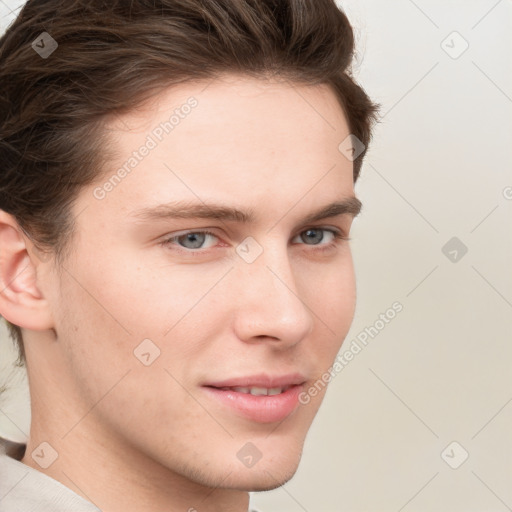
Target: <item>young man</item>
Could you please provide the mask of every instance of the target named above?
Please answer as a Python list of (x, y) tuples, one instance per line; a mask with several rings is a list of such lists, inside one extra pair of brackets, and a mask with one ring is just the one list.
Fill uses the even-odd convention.
[(297, 469), (305, 437), (325, 394), (325, 378), (350, 327), (355, 307), (354, 272), (348, 240), (351, 224), (361, 207), (353, 192), (378, 108), (350, 76), (354, 37), (347, 19), (331, 0), (246, 1), (163, 0), (153, 1), (30, 0), (0, 42), (0, 162), (0, 309), (26, 363), (31, 397), (31, 429), (26, 444), (0, 458), (0, 510), (247, 512), (250, 492), (274, 489), (288, 481)]

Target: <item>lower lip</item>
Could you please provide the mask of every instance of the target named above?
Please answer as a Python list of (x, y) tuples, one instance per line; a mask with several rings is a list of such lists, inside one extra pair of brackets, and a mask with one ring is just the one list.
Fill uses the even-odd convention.
[(273, 396), (262, 395), (258, 396), (229, 390), (223, 390), (207, 386), (203, 387), (210, 396), (227, 406), (234, 409), (250, 420), (262, 423), (269, 423), (282, 421), (292, 413), (297, 407), (299, 403), (299, 396), (302, 389), (302, 385), (295, 385), (284, 392)]

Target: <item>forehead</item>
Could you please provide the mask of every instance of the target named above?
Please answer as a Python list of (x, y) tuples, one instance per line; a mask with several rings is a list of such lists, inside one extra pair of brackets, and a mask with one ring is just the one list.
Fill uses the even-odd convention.
[[(189, 157), (201, 156), (216, 147), (236, 146), (240, 152), (247, 150), (265, 155), (270, 151), (296, 144), (294, 153), (299, 155), (319, 142), (323, 145), (333, 143), (334, 156), (339, 156), (337, 148), (340, 138), (349, 134), (347, 122), (341, 106), (330, 86), (326, 84), (309, 86), (292, 82), (283, 78), (263, 79), (237, 75), (223, 75), (210, 81), (191, 81), (165, 89), (135, 110), (113, 118), (106, 125), (107, 130), (119, 140), (119, 148), (124, 155), (136, 147), (141, 135), (155, 134), (156, 143), (171, 150), (181, 144), (184, 138), (193, 137), (188, 146), (196, 142), (197, 152)], [(256, 146), (259, 141), (265, 142), (265, 146)]]
[(131, 211), (174, 199), (191, 200), (210, 200), (218, 202), (250, 201), (252, 207), (261, 208), (270, 200), (291, 202), (307, 196), (306, 201), (321, 195), (328, 201), (350, 195), (353, 189), (352, 164), (337, 148), (350, 133), (342, 108), (328, 85), (305, 86), (284, 80), (264, 80), (228, 74), (214, 80), (185, 83), (164, 90), (137, 110), (112, 119), (106, 126), (108, 136), (117, 154), (106, 172), (95, 186), (107, 184), (108, 193), (98, 206), (103, 209), (109, 205)]
[[(201, 103), (202, 111), (218, 112), (223, 111), (235, 120), (262, 109), (266, 110), (271, 106), (281, 108), (271, 111), (272, 120), (276, 122), (279, 118), (279, 113), (290, 108), (300, 111), (304, 117), (317, 118), (321, 123), (335, 131), (339, 128), (339, 123), (346, 124), (340, 103), (330, 85), (325, 84), (308, 85), (277, 76), (266, 78), (262, 76), (257, 78), (233, 73), (234, 74), (223, 74), (211, 79), (191, 80), (162, 89), (148, 100), (139, 105), (135, 110), (111, 118), (106, 127), (113, 130), (122, 130), (128, 127), (132, 130), (139, 128), (145, 130), (149, 129), (153, 121), (157, 120), (160, 112), (164, 114), (174, 107), (178, 107), (192, 95)], [(212, 124), (217, 119), (211, 119)], [(227, 120), (223, 115), (223, 121)]]

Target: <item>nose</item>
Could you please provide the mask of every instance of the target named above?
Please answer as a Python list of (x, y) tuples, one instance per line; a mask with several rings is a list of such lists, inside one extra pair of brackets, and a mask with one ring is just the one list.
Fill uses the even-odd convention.
[(295, 345), (310, 334), (314, 326), (314, 315), (302, 298), (286, 248), (266, 248), (256, 260), (249, 264), (240, 260), (232, 273), (232, 279), (237, 283), (233, 290), (236, 298), (234, 328), (239, 339), (248, 343), (267, 341), (272, 343), (277, 347), (285, 349)]

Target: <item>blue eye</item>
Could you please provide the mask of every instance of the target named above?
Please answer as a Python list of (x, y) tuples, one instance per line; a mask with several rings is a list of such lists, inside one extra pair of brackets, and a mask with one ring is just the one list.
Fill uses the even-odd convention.
[[(188, 254), (195, 255), (199, 255), (204, 254), (205, 250), (213, 246), (205, 247), (203, 244), (209, 239), (219, 239), (216, 235), (210, 231), (206, 230), (199, 230), (197, 231), (191, 231), (169, 237), (161, 242), (163, 246), (175, 246), (178, 251)], [(304, 245), (320, 246), (317, 250), (324, 250), (331, 249), (337, 245), (338, 241), (346, 241), (350, 240), (340, 231), (332, 228), (307, 228), (293, 239), (299, 238), (304, 242), (313, 242)], [(330, 233), (332, 236), (331, 240), (326, 243), (322, 243), (325, 237), (324, 232)]]
[[(311, 228), (303, 232), (299, 235), (303, 241), (307, 239), (309, 240), (315, 245), (319, 244), (324, 238), (324, 236), (323, 232), (327, 231), (331, 232), (334, 236), (335, 233), (333, 231), (329, 230), (313, 228)], [(305, 237), (302, 235), (306, 234), (306, 236)], [(315, 237), (315, 233), (317, 234)], [(313, 233), (313, 235), (310, 234)], [(317, 235), (320, 234), (320, 236)]]
[[(189, 249), (205, 249), (202, 246), (207, 238), (208, 236), (216, 238), (214, 234), (210, 232), (206, 231), (197, 231), (195, 232), (189, 232), (182, 235), (176, 236), (171, 238), (167, 241), (180, 241), (180, 246)], [(181, 244), (183, 242), (188, 245), (182, 246)]]

